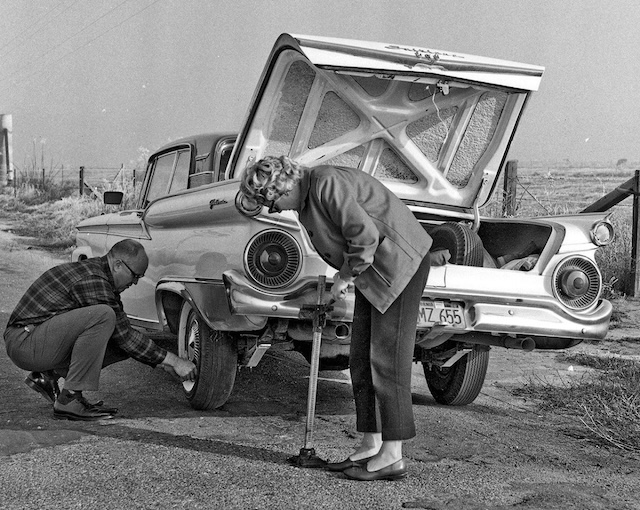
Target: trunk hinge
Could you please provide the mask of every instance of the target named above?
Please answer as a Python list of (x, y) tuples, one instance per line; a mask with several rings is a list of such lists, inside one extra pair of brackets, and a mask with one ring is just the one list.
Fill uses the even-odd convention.
[(483, 175), (482, 181), (480, 187), (473, 205), (473, 210), (474, 218), (472, 228), (473, 232), (477, 233), (479, 229), (480, 225), (480, 216), (479, 207), (480, 197), (483, 196), (483, 191), (489, 182), (488, 174), (486, 171)]

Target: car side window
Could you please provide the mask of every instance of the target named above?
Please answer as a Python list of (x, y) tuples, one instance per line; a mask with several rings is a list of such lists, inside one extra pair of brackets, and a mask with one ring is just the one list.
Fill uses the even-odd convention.
[(190, 150), (182, 150), (177, 153), (177, 160), (175, 164), (175, 168), (169, 191), (169, 195), (181, 190), (187, 189), (190, 165)]
[(176, 153), (172, 152), (170, 153), (161, 155), (154, 161), (150, 182), (146, 199), (146, 203), (148, 203), (167, 194), (167, 190), (172, 174)]
[(225, 173), (233, 148), (233, 144), (231, 144), (223, 148), (221, 152), (219, 167), (218, 172), (218, 181), (225, 181)]

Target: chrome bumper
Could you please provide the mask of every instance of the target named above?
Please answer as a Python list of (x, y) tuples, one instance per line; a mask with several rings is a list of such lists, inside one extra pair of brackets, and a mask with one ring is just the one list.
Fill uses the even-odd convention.
[(568, 314), (552, 308), (544, 308), (498, 304), (476, 303), (466, 311), (469, 329), (479, 332), (500, 333), (533, 336), (554, 336), (564, 338), (589, 339), (602, 339), (607, 335), (612, 308), (610, 301), (602, 300), (597, 308), (587, 316), (578, 317), (574, 314)]
[[(586, 339), (602, 339), (607, 335), (612, 308), (610, 301), (602, 300), (595, 309), (585, 315), (565, 310), (554, 301), (543, 299), (528, 303), (501, 303), (498, 296), (475, 299), (468, 296), (453, 295), (443, 292), (441, 296), (433, 289), (429, 289), (429, 299), (454, 300), (465, 304), (466, 329), (456, 329), (441, 325), (437, 326), (441, 333), (462, 334), (474, 331), (497, 334)], [(313, 277), (304, 280), (286, 295), (268, 292), (258, 288), (249, 280), (236, 271), (230, 270), (223, 274), (224, 281), (232, 314), (252, 316), (300, 319), (300, 312), (303, 305), (315, 303), (317, 282)], [(352, 322), (354, 304), (354, 296), (351, 292), (346, 301), (336, 303), (333, 310), (328, 314), (328, 320)]]
[[(301, 319), (301, 310), (304, 305), (315, 304), (317, 299), (316, 292), (318, 279), (309, 277), (304, 279), (296, 285), (295, 289), (289, 289), (286, 295), (273, 292), (268, 292), (255, 286), (251, 281), (233, 269), (223, 272), (223, 280), (226, 288), (229, 305), (232, 314), (292, 319)], [(350, 293), (346, 300), (336, 302), (328, 313), (328, 319), (335, 321), (351, 321), (353, 315), (354, 295)]]

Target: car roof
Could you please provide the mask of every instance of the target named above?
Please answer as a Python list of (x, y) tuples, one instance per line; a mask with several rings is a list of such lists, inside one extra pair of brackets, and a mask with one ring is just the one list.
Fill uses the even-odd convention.
[(218, 142), (220, 139), (236, 138), (238, 134), (229, 132), (215, 133), (204, 133), (192, 135), (180, 138), (164, 145), (154, 152), (153, 155), (161, 153), (182, 145), (189, 145), (195, 149), (196, 157), (206, 156)]

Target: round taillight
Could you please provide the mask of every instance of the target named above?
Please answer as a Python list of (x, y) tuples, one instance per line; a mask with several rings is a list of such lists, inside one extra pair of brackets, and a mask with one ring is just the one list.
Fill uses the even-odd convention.
[(593, 261), (585, 257), (572, 257), (562, 262), (555, 271), (554, 282), (554, 290), (557, 297), (561, 302), (570, 308), (578, 310), (587, 308), (593, 304), (599, 297), (601, 292), (602, 284), (600, 272)]
[(595, 223), (592, 227), (590, 231), (590, 235), (592, 242), (598, 246), (605, 246), (611, 243), (614, 239), (614, 229), (612, 225), (608, 220), (602, 220)]
[(245, 216), (250, 217), (254, 217), (258, 215), (262, 210), (263, 206), (253, 199), (246, 196), (242, 191), (238, 191), (235, 198), (235, 205), (239, 212)]
[(584, 295), (589, 291), (589, 278), (584, 272), (578, 269), (564, 272), (561, 276), (560, 284), (563, 292), (573, 299)]
[(300, 249), (296, 241), (289, 233), (279, 230), (268, 230), (260, 233), (249, 242), (245, 255), (245, 264), (247, 272), (254, 281), (262, 286), (269, 288), (280, 288), (290, 283), (299, 273), (302, 259)]

